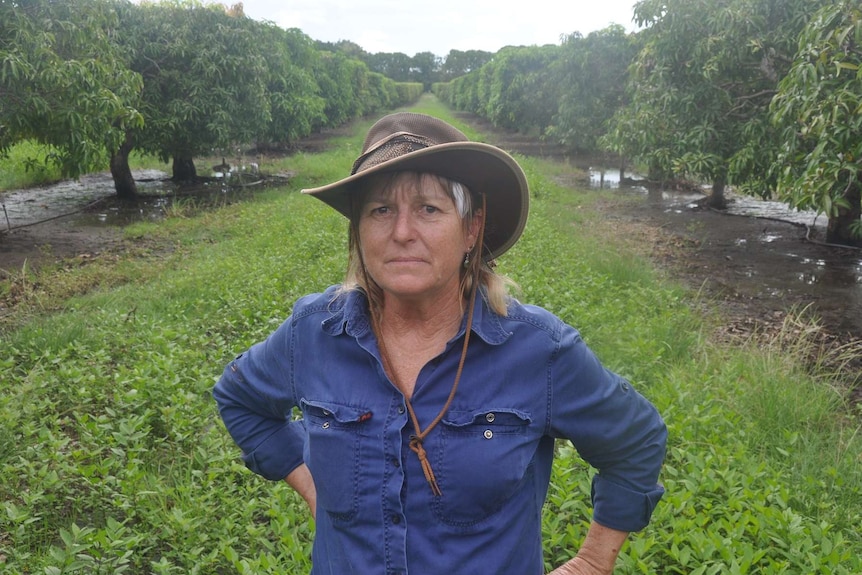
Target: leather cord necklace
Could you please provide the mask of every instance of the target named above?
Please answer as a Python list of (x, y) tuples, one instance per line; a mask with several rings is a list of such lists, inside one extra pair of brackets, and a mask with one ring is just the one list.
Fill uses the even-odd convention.
[[(472, 325), (473, 311), (477, 289), (475, 281), (471, 289), (466, 330), (458, 367), (455, 378), (446, 402), (432, 422), (423, 431), (416, 415), (410, 399), (405, 396), (405, 403), (413, 425), (415, 433), (410, 438), (409, 447), (417, 455), (423, 470), (426, 480), (429, 484), (434, 495), (440, 497), (442, 493), (438, 485), (423, 445), (423, 441), (442, 419), (452, 403), (458, 387), (466, 358)], [(382, 337), (378, 337), (378, 343), (385, 370), (394, 381), (396, 387), (401, 388), (390, 362)]]

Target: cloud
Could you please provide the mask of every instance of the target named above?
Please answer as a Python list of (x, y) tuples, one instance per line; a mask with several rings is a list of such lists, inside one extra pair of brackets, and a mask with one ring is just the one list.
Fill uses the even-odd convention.
[(298, 28), (315, 40), (328, 41), (351, 40), (369, 52), (402, 52), (410, 56), (427, 51), (443, 57), (452, 49), (465, 50), (476, 49), (494, 52), (507, 45), (530, 45), (559, 44), (561, 36), (579, 32), (585, 35), (615, 22), (633, 31), (632, 16), (634, 0), (580, 0), (563, 3), (558, 0), (535, 0), (515, 5), (494, 0), (438, 0), (420, 9), (418, 5), (396, 0), (295, 0), (287, 4), (282, 0), (243, 0), (245, 12), (251, 18), (269, 20), (284, 28)]

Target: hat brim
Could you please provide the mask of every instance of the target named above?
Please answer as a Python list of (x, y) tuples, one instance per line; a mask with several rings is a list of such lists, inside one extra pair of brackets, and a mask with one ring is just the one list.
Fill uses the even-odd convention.
[(314, 196), (349, 218), (351, 207), (350, 195), (360, 189), (360, 183), (374, 175), (402, 171), (410, 171), (432, 173), (459, 182), (475, 192), (486, 194), (486, 216), (484, 246), (487, 251), (486, 260), (497, 258), (512, 247), (520, 237), (525, 227), (529, 209), (529, 195), (526, 177), (518, 163), (506, 152), (494, 146), (477, 142), (453, 142), (436, 145), (403, 155), (322, 187), (303, 189), (302, 193)]

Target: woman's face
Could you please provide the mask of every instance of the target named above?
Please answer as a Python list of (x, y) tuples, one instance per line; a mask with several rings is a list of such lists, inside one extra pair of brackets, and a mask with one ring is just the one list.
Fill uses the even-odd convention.
[(363, 258), (369, 275), (382, 289), (387, 297), (392, 296), (405, 300), (432, 300), (458, 293), (462, 266), (465, 252), (474, 245), (478, 231), (478, 218), (474, 217), (467, 231), (454, 203), (437, 178), (409, 173), (402, 173), (384, 180), (366, 194), (360, 213), (358, 231)]

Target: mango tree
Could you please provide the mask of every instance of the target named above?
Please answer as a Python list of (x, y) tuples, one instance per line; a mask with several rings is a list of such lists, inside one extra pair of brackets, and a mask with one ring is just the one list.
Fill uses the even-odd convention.
[(563, 40), (555, 76), (560, 83), (558, 104), (553, 123), (548, 133), (553, 139), (574, 150), (594, 151), (598, 149), (599, 138), (606, 133), (608, 120), (625, 104), (628, 69), (637, 53), (637, 48), (632, 35), (627, 34), (622, 26), (614, 25), (583, 37), (580, 33), (571, 34)]
[(426, 51), (417, 53), (411, 58), (411, 66), (409, 79), (413, 82), (420, 82), (423, 84), (425, 91), (430, 91), (433, 83), (437, 80), (438, 75), (441, 65), (441, 59), (431, 52)]
[(419, 99), (423, 92), (423, 88), (422, 84), (405, 82), (395, 82), (394, 86), (395, 92), (397, 95), (397, 102), (401, 105), (412, 103)]
[(445, 84), (441, 83), (435, 84), (435, 93), (444, 101), (456, 109), (475, 113), (479, 108), (479, 103), (478, 90), (480, 70), (484, 69), (484, 66), (478, 70), (475, 70), (463, 76), (458, 77)]
[(792, 61), (797, 37), (815, 5), (825, 0), (788, 0), (782, 3), (771, 0), (640, 0), (634, 10), (636, 23), (645, 28), (641, 33), (643, 46), (631, 70), (631, 102), (618, 116), (609, 140), (618, 152), (638, 158), (648, 165), (654, 177), (676, 176), (708, 180), (713, 185), (709, 205), (720, 208), (725, 206), (725, 185), (764, 181), (762, 172), (769, 169), (761, 160), (769, 157), (768, 150), (777, 140), (769, 122), (769, 104)]
[(557, 110), (557, 84), (552, 81), (554, 63), (559, 57), (560, 47), (552, 45), (523, 47), (504, 47), (480, 71), (479, 99), (483, 109), (481, 113), (496, 126), (524, 132), (534, 131), (541, 134), (550, 123)]
[(441, 81), (449, 81), (455, 78), (462, 76), (480, 68), (492, 59), (494, 53), (480, 50), (472, 50), (462, 51), (453, 49), (447, 55), (440, 71)]
[(267, 77), (261, 44), (256, 34), (258, 24), (242, 15), (241, 5), (229, 11), (222, 6), (178, 1), (173, 3), (124, 5), (122, 27), (132, 69), (143, 77), (144, 86), (138, 106), (146, 121), (143, 129), (131, 131), (111, 161), (118, 193), (127, 196), (136, 192), (128, 168), (128, 153), (134, 148), (159, 156), (165, 162), (172, 160), (173, 180), (192, 180), (197, 176), (194, 157), (252, 142), (264, 132), (270, 118), (265, 85)]
[(83, 0), (74, 3), (37, 0), (26, 2), (0, 2), (0, 153), (19, 140), (32, 139), (51, 146), (54, 151), (48, 159), (59, 167), (64, 176), (73, 177), (104, 166), (107, 159), (106, 150), (118, 147), (127, 128), (141, 126), (141, 117), (133, 106), (142, 85), (140, 76), (127, 69), (119, 53), (115, 37), (117, 17), (112, 4), (98, 0)]
[(814, 210), (828, 215), (827, 242), (862, 245), (862, 225), (860, 221), (862, 190), (862, 9), (857, 0), (845, 0), (822, 8), (813, 18), (800, 36), (799, 47), (792, 69), (782, 81), (772, 109), (776, 123), (782, 127), (782, 146), (775, 171), (778, 181), (777, 194), (795, 207)]
[(412, 66), (412, 57), (400, 52), (392, 53), (382, 53), (368, 54), (363, 58), (370, 70), (380, 73), (397, 82), (407, 82), (410, 78), (410, 73)]
[(272, 120), (257, 141), (258, 149), (270, 147), (287, 148), (298, 139), (306, 136), (325, 121), (324, 110), (326, 102), (311, 72), (318, 53), (312, 40), (298, 29), (284, 30), (272, 24), (259, 24), (256, 35), (260, 43), (268, 47), (262, 54), (266, 62), (266, 93)]
[(315, 128), (324, 128), (338, 126), (355, 117), (360, 107), (355, 89), (352, 81), (354, 68), (362, 63), (348, 58), (340, 52), (321, 51), (313, 70), (314, 76), (325, 98), (324, 119), (322, 124)]

